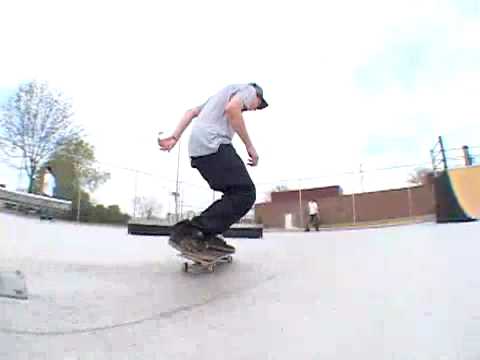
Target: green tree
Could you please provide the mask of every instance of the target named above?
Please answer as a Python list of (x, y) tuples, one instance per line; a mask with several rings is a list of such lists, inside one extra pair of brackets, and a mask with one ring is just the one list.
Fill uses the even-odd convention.
[[(79, 129), (74, 126), (72, 119), (73, 114), (71, 101), (65, 98), (62, 93), (50, 89), (47, 83), (33, 81), (20, 86), (15, 95), (11, 97), (3, 108), (0, 118), (0, 153), (2, 160), (11, 166), (24, 170), (28, 176), (29, 182), (28, 191), (33, 192), (35, 182), (40, 166), (65, 144), (79, 134)], [(22, 165), (18, 165), (20, 159)]]
[(267, 197), (268, 201), (271, 201), (271, 195), (273, 192), (277, 192), (288, 191), (288, 187), (285, 185), (276, 185), (274, 188), (267, 193)]
[(48, 163), (54, 169), (55, 175), (59, 178), (60, 192), (67, 195), (74, 191), (78, 191), (79, 187), (92, 192), (109, 180), (110, 176), (109, 172), (104, 172), (99, 169), (96, 160), (93, 146), (82, 139), (76, 138), (67, 143), (54, 154)]
[[(65, 199), (72, 200), (74, 214), (78, 217), (79, 196), (80, 198), (80, 213), (88, 207), (89, 198), (85, 194), (93, 192), (110, 178), (110, 173), (99, 170), (94, 153), (94, 147), (82, 139), (77, 138), (70, 141), (57, 151), (52, 157), (48, 163), (52, 168), (56, 178), (57, 186), (56, 193), (57, 197)], [(86, 201), (88, 202), (82, 205)]]
[[(48, 165), (51, 166), (57, 181), (55, 191), (56, 197), (72, 201), (72, 213), (66, 217), (69, 219), (75, 219), (81, 222), (98, 223), (123, 224), (127, 223), (129, 219), (128, 215), (122, 213), (118, 205), (111, 205), (107, 207), (101, 204), (94, 204), (91, 199), (90, 193), (94, 192), (97, 188), (106, 182), (110, 178), (110, 174), (101, 170), (98, 166), (96, 160), (93, 146), (79, 138), (71, 140), (51, 156), (53, 157), (48, 161)], [(38, 178), (38, 182), (40, 182), (41, 174)]]
[(82, 216), (86, 219), (84, 221), (95, 223), (121, 224), (127, 223), (130, 217), (127, 215), (122, 213), (118, 205), (111, 205), (107, 207), (101, 204), (94, 205), (96, 206), (91, 205)]
[(288, 187), (285, 185), (278, 185), (273, 188), (272, 192), (277, 192), (288, 191)]
[[(51, 167), (55, 176), (56, 182), (55, 197), (72, 201), (72, 211), (71, 218), (83, 221), (91, 221), (89, 213), (92, 206), (89, 193), (95, 191), (99, 186), (103, 184), (110, 178), (110, 174), (99, 169), (95, 157), (95, 148), (80, 137), (70, 141), (56, 151), (40, 170), (40, 174), (43, 174), (43, 168), (47, 165)], [(36, 187), (40, 187), (42, 175), (37, 176)], [(80, 213), (80, 218), (77, 217)]]
[(127, 223), (130, 218), (128, 215), (122, 213), (118, 205), (111, 205), (107, 207), (108, 211), (108, 223), (119, 224), (123, 224)]

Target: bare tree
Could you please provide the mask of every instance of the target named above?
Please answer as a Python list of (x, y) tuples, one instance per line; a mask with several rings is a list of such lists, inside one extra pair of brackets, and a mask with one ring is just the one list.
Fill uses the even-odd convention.
[[(28, 192), (32, 192), (35, 178), (40, 167), (48, 160), (51, 155), (69, 141), (77, 136), (79, 131), (73, 124), (72, 117), (73, 113), (71, 102), (60, 93), (50, 89), (47, 84), (42, 82), (32, 81), (19, 87), (17, 93), (10, 98), (0, 115), (0, 154), (5, 162), (11, 166), (24, 170), (29, 178)], [(22, 159), (22, 165), (18, 165), (18, 159)]]
[(408, 183), (415, 185), (423, 185), (427, 183), (428, 176), (433, 172), (429, 169), (425, 168), (418, 168), (416, 169), (415, 169), (414, 173), (410, 174), (408, 181)]
[(162, 209), (162, 205), (154, 198), (140, 197), (136, 197), (134, 200), (134, 205), (136, 208), (136, 212), (138, 217), (147, 219), (151, 219), (159, 215)]
[(278, 185), (273, 188), (272, 192), (277, 192), (288, 191), (288, 187), (285, 185)]
[(289, 190), (287, 186), (285, 185), (276, 185), (274, 188), (267, 193), (266, 192), (266, 197), (267, 201), (271, 201), (271, 194), (274, 192), (278, 192), (287, 191)]

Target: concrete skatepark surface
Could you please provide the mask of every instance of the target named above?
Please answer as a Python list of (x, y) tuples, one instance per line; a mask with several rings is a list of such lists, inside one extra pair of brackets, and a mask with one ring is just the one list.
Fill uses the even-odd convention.
[(440, 225), (430, 223), (378, 229), (296, 233), (266, 233), (264, 239), (231, 239), (237, 250), (233, 264), (221, 265), (214, 274), (186, 274), (182, 272), (182, 261), (167, 244), (165, 237), (129, 236), (124, 228), (70, 224), (58, 221), (48, 222), (0, 213), (0, 271), (20, 270), (26, 275), (29, 300), (0, 299), (0, 359), (349, 359), (480, 359), (480, 328), (479, 223), (446, 224)]

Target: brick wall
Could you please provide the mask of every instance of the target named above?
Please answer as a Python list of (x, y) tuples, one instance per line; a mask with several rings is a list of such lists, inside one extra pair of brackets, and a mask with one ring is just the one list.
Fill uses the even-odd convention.
[(375, 221), (416, 216), (430, 215), (435, 213), (435, 203), (432, 183), (420, 186), (383, 191), (364, 193), (352, 195), (341, 195), (340, 187), (331, 187), (324, 191), (319, 188), (302, 191), (302, 203), (300, 208), (299, 191), (288, 191), (286, 196), (276, 195), (281, 193), (272, 193), (272, 202), (257, 204), (255, 208), (255, 218), (257, 222), (262, 223), (267, 227), (285, 227), (285, 214), (292, 214), (293, 225), (297, 227), (303, 227), (307, 217), (307, 203), (310, 199), (318, 201), (320, 220), (321, 224), (341, 224), (354, 222), (354, 204), (355, 210), (356, 222)]

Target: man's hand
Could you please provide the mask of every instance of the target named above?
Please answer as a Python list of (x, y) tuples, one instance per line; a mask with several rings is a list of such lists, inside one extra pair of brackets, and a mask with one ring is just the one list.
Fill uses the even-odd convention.
[(259, 158), (259, 157), (255, 149), (252, 144), (252, 146), (247, 147), (247, 151), (249, 155), (249, 159), (248, 164), (250, 166), (255, 166), (258, 164)]
[(164, 151), (169, 151), (176, 145), (177, 141), (178, 141), (176, 137), (172, 136), (165, 138), (162, 139), (158, 138), (158, 145), (159, 145), (161, 150)]
[(186, 112), (175, 130), (172, 136), (165, 138), (160, 138), (162, 132), (159, 132), (158, 145), (162, 151), (170, 151), (176, 144), (179, 140), (183, 132), (188, 126), (194, 118), (200, 114), (202, 107), (200, 106), (187, 111)]

